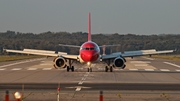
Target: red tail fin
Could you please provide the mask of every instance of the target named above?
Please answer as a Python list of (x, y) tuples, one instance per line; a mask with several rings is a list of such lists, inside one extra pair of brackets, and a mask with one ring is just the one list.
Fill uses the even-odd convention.
[(91, 41), (91, 16), (89, 12), (88, 19), (88, 41)]

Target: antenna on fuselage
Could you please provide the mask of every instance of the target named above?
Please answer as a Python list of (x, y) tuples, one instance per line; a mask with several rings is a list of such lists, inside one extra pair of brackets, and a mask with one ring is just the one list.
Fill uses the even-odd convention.
[(89, 12), (88, 17), (88, 41), (91, 41), (91, 16)]

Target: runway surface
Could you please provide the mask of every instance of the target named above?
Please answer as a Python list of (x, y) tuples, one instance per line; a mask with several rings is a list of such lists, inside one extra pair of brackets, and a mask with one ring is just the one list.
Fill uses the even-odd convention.
[[(93, 72), (87, 72), (86, 65), (75, 64), (75, 72), (66, 72), (66, 69), (54, 69), (52, 60), (54, 58), (45, 58), (25, 60), (6, 62), (0, 62), (0, 95), (4, 96), (3, 95), (6, 89), (10, 90), (12, 92), (24, 88), (24, 94), (28, 96), (25, 101), (40, 101), (36, 99), (44, 99), (44, 101), (51, 101), (56, 99), (57, 95), (57, 87), (61, 86), (61, 100), (72, 100), (76, 101), (83, 100), (87, 100), (92, 101), (92, 99), (98, 99), (100, 89), (105, 93), (107, 101), (112, 99), (119, 101), (120, 99), (124, 101), (128, 101), (132, 99), (135, 101), (145, 101), (147, 100), (152, 101), (156, 100), (163, 101), (169, 99), (173, 101), (178, 101), (180, 97), (178, 97), (180, 90), (180, 61), (176, 61), (160, 59), (156, 59), (144, 57), (137, 57), (133, 59), (127, 57), (126, 67), (124, 70), (116, 68), (111, 72), (104, 72), (105, 64), (92, 64)], [(52, 97), (48, 97), (41, 94), (43, 93), (49, 95)], [(127, 98), (127, 93), (129, 95)], [(0, 100), (4, 98), (3, 96)]]

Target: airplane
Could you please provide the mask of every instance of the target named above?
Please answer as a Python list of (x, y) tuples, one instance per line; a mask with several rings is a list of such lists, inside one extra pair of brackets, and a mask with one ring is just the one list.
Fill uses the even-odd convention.
[(154, 54), (169, 53), (171, 53), (175, 50), (171, 50), (157, 51), (155, 49), (147, 50), (129, 51), (122, 52), (118, 52), (106, 55), (106, 54), (101, 55), (100, 52), (100, 48), (115, 46), (117, 45), (107, 45), (99, 46), (94, 42), (91, 39), (91, 16), (89, 12), (88, 17), (88, 41), (84, 43), (80, 46), (72, 45), (67, 45), (59, 44), (59, 46), (61, 46), (74, 47), (79, 48), (79, 55), (71, 55), (64, 52), (58, 52), (58, 54), (57, 54), (53, 51), (42, 50), (26, 49), (22, 50), (24, 51), (18, 50), (3, 49), (7, 52), (19, 53), (28, 54), (41, 55), (57, 57), (53, 60), (54, 66), (56, 69), (61, 68), (66, 68), (68, 73), (71, 69), (72, 73), (74, 70), (73, 62), (77, 61), (81, 63), (86, 63), (88, 67), (88, 72), (92, 72), (91, 64), (94, 63), (96, 63), (103, 62), (107, 64), (105, 67), (105, 72), (109, 72), (107, 71), (113, 72), (113, 68), (118, 68), (123, 69), (127, 66), (125, 64), (126, 60), (125, 57), (130, 57), (132, 58), (136, 56), (150, 55), (150, 56)]

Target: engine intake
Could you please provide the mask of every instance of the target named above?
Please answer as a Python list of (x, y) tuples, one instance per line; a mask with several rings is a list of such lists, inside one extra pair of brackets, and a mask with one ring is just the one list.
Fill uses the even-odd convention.
[(66, 59), (65, 59), (62, 57), (58, 57), (54, 59), (54, 66), (56, 69), (59, 68), (65, 68), (66, 66), (66, 61), (67, 63)]
[(118, 57), (114, 59), (114, 66), (117, 67), (122, 67), (124, 70), (125, 65), (124, 62), (125, 64), (125, 59), (121, 57)]

